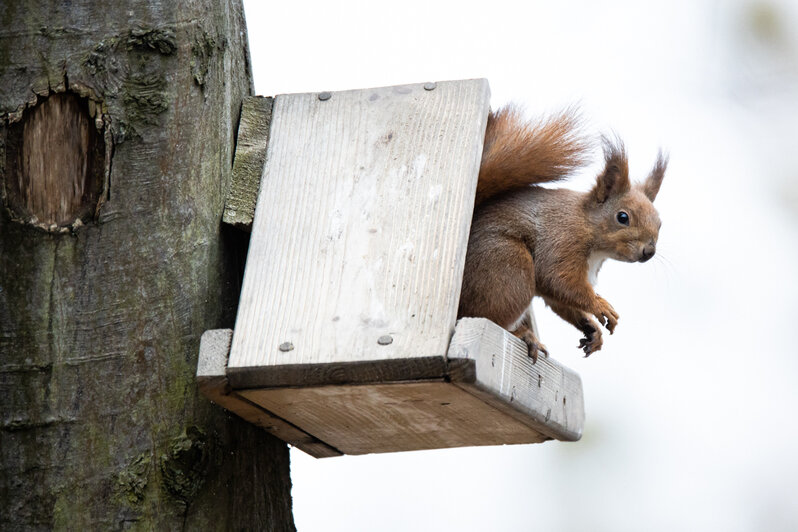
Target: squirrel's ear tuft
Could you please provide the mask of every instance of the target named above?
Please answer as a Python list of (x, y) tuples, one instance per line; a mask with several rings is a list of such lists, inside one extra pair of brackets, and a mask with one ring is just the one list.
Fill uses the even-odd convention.
[(642, 185), (643, 191), (649, 200), (653, 202), (660, 188), (668, 163), (668, 155), (663, 153), (660, 149), (655, 165), (647, 178)]
[(604, 149), (605, 161), (605, 166), (602, 172), (597, 178), (596, 184), (592, 191), (592, 195), (598, 203), (603, 203), (611, 196), (622, 194), (629, 191), (631, 187), (629, 177), (628, 162), (625, 148), (621, 140), (618, 138), (611, 139), (605, 136), (602, 139)]

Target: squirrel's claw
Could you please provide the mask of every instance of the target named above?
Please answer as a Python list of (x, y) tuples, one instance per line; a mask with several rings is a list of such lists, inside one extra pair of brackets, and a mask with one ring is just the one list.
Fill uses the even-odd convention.
[(586, 320), (579, 327), (585, 335), (584, 338), (580, 339), (578, 348), (584, 351), (585, 355), (583, 356), (587, 357), (594, 352), (600, 350), (603, 344), (602, 336), (597, 324), (590, 320)]
[(549, 353), (545, 347), (541, 343), (540, 345), (539, 343), (538, 348), (541, 353), (543, 353), (544, 357), (547, 358), (549, 357)]
[(619, 315), (607, 301), (601, 297), (597, 295), (598, 303), (597, 307), (593, 313), (602, 325), (612, 334), (613, 334), (618, 322)]
[(603, 342), (600, 336), (595, 334), (585, 338), (580, 339), (579, 348), (583, 350), (585, 354), (584, 356), (587, 357), (591, 354), (601, 349)]
[(538, 341), (536, 337), (530, 332), (526, 332), (521, 337), (527, 346), (528, 350), (528, 356), (533, 359), (533, 364), (537, 362), (539, 352), (543, 354), (547, 359), (549, 355), (548, 351), (544, 345)]

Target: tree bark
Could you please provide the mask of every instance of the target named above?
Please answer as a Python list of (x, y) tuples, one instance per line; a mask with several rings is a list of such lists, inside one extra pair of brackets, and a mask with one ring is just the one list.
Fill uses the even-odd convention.
[(4, 205), (0, 214), (0, 529), (141, 530), (293, 530), (287, 445), (230, 415), (198, 396), (194, 378), (200, 334), (207, 329), (233, 326), (246, 238), (221, 228), (223, 201), (229, 182), (241, 99), (252, 92), (244, 17), (240, 0), (121, 1), (117, 2), (4, 0), (0, 5), (0, 186)]

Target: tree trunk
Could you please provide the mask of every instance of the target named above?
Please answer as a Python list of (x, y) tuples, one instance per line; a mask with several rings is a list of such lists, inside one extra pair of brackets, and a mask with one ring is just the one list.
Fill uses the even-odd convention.
[(287, 446), (199, 397), (194, 378), (199, 339), (205, 329), (233, 326), (245, 239), (220, 227), (223, 199), (229, 183), (240, 103), (252, 90), (243, 10), (240, 1), (196, 0), (133, 2), (3, 0), (0, 4), (0, 185), (3, 201), (0, 228), (0, 529), (293, 530)]

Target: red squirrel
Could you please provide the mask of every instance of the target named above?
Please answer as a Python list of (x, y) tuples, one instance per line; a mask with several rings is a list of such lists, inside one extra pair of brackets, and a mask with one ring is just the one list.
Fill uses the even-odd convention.
[(579, 134), (576, 114), (568, 111), (539, 122), (526, 122), (516, 108), (508, 106), (489, 115), (476, 195), (476, 203), (467, 252), (458, 317), (485, 317), (508, 330), (527, 343), (530, 357), (536, 362), (539, 354), (549, 355), (532, 330), (529, 308), (533, 296), (540, 296), (553, 311), (584, 334), (578, 346), (588, 356), (602, 347), (601, 329), (593, 316), (612, 334), (620, 316), (607, 301), (593, 291), (592, 287), (602, 263), (609, 258), (626, 262), (645, 262), (654, 256), (661, 222), (653, 203), (662, 182), (668, 158), (660, 153), (648, 177), (641, 183), (630, 183), (626, 151), (621, 140), (603, 138), (605, 164), (592, 189), (587, 192), (539, 187), (534, 185), (561, 180), (588, 162), (591, 143)]

